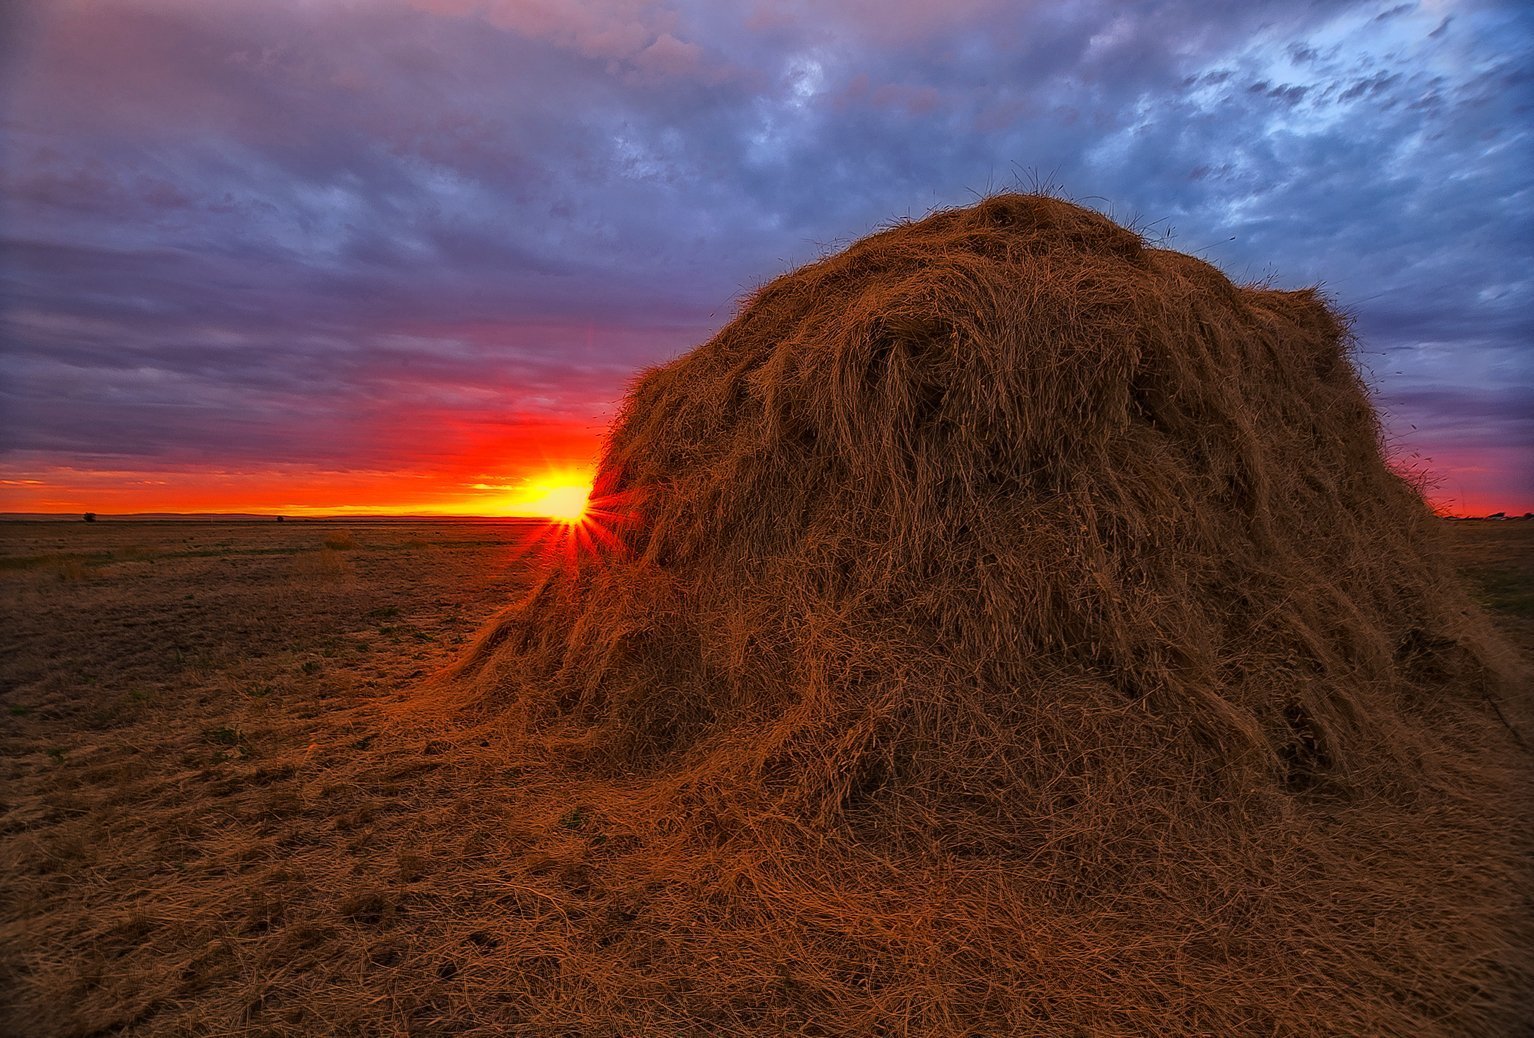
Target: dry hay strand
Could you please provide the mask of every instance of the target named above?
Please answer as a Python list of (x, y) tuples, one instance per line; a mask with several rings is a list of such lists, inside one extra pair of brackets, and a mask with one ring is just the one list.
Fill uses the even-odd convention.
[(641, 1033), (700, 1026), (743, 1033), (1020, 1034), (1487, 1034), (1521, 1027), (1531, 988), (1529, 757), (1515, 732), (1527, 714), (1518, 664), (1455, 582), (1420, 494), (1386, 465), (1378, 420), (1351, 360), (1349, 327), (1317, 293), (1237, 286), (1204, 261), (1155, 247), (1102, 215), (1052, 197), (1008, 195), (885, 230), (762, 287), (714, 339), (639, 378), (609, 436), (593, 496), (594, 534), (496, 622), (429, 700), (490, 734), (532, 781), (526, 810), (556, 819), (581, 799), (629, 849), (606, 867), (644, 949), (565, 948), (563, 982), (540, 995), (540, 1021)]

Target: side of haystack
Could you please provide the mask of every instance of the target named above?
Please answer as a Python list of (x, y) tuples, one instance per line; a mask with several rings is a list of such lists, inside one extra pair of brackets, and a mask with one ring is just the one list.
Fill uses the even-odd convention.
[[(887, 230), (763, 287), (713, 340), (640, 378), (612, 432), (594, 494), (603, 548), (551, 570), (533, 594), (491, 628), (442, 691), (458, 713), (497, 732), (518, 762), (594, 797), (635, 846), (623, 867), (634, 882), (666, 873), (694, 895), (667, 901), (654, 923), (682, 936), (662, 966), (749, 1003), (740, 970), (767, 976), (785, 956), (818, 973), (810, 1003), (859, 1023), (833, 1033), (1142, 1033), (1488, 1033), (1517, 1019), (1534, 978), (1529, 921), (1528, 757), (1511, 729), (1525, 717), (1518, 667), (1453, 580), (1422, 499), (1386, 465), (1374, 410), (1351, 362), (1348, 328), (1317, 294), (1236, 286), (1203, 261), (1150, 246), (1099, 214), (1050, 197), (1004, 196)], [(718, 947), (732, 927), (707, 917), (723, 902), (754, 918), (760, 942)]]

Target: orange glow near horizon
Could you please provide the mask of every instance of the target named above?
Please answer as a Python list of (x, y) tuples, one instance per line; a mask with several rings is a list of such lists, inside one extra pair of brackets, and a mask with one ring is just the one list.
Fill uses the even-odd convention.
[[(592, 519), (611, 521), (617, 502), (589, 500), (601, 433), (587, 424), (517, 422), (485, 427), (438, 425), (431, 435), (414, 428), (406, 439), (430, 443), (431, 452), (400, 450), (396, 467), (346, 468), (299, 464), (151, 468), (74, 466), (38, 457), (0, 464), (0, 513), (133, 515), (138, 514), (238, 514), (293, 517), (358, 516), (478, 517), (548, 519), (563, 526), (589, 525)], [(1517, 517), (1534, 510), (1534, 482), (1529, 479), (1525, 452), (1519, 447), (1441, 453), (1434, 460), (1394, 459), (1440, 514), (1472, 518), (1500, 511)]]
[(582, 511), (591, 476), (573, 467), (548, 471), (542, 463), (532, 467), (508, 463), (493, 475), (399, 471), (331, 471), (312, 468), (226, 471), (34, 470), (19, 478), (0, 478), (0, 513), (61, 514), (95, 512), (104, 516), (144, 514), (222, 514), (300, 517), (387, 516), (523, 518), (575, 520)]
[(41, 454), (17, 455), (0, 463), (0, 513), (132, 515), (137, 514), (233, 514), (299, 517), (335, 516), (548, 518), (553, 510), (571, 515), (575, 491), (565, 491), (563, 503), (547, 500), (557, 487), (590, 487), (603, 428), (596, 421), (548, 420), (519, 416), (471, 421), (419, 414), (405, 416), (394, 426), (366, 430), (370, 464), (338, 458), (333, 465), (297, 462), (200, 464), (190, 457), (183, 465), (157, 458), (154, 465), (83, 465)]

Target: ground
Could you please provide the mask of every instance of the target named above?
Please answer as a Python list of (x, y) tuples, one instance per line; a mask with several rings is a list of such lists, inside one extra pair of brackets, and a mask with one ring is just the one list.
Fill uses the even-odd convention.
[[(102, 523), (0, 523), (0, 1023), (0, 1033), (29, 1035), (567, 1033), (539, 1017), (539, 986), (559, 983), (574, 942), (615, 942), (631, 914), (601, 892), (600, 871), (614, 844), (589, 831), (579, 802), (558, 818), (520, 817), (509, 794), (522, 776), (493, 772), (493, 758), (389, 714), (526, 584), (537, 525), (522, 523)], [(1449, 529), (1452, 555), (1481, 600), (1524, 651), (1534, 653), (1534, 522), (1456, 522)], [(568, 906), (590, 903), (580, 920)]]

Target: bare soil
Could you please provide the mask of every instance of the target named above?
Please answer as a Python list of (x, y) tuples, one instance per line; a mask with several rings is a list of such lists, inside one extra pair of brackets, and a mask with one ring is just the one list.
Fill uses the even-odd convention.
[[(602, 875), (623, 849), (597, 831), (591, 807), (575, 801), (559, 818), (520, 815), (515, 793), (524, 776), (495, 768), (495, 756), (387, 718), (387, 704), (401, 702), (526, 585), (533, 524), (134, 523), (0, 523), (0, 1033), (45, 1036), (131, 1034), (604, 1034), (600, 1020), (578, 1031), (541, 1014), (544, 994), (578, 982), (582, 963), (622, 945), (629, 957), (663, 953), (667, 934), (633, 934), (637, 912)], [(1453, 523), (1454, 558), (1484, 603), (1524, 650), (1534, 655), (1534, 522)], [(677, 1013), (706, 1033), (707, 1007)], [(685, 1011), (686, 989), (660, 993)]]

